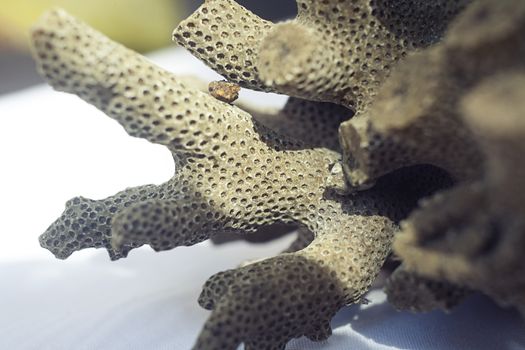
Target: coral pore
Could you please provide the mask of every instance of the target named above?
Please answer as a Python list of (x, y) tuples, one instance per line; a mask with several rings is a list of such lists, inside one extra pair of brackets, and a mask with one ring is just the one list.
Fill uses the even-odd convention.
[[(227, 79), (199, 89), (189, 79), (175, 76), (60, 10), (48, 11), (32, 29), (32, 46), (39, 71), (56, 90), (74, 93), (121, 124), (129, 135), (168, 147), (173, 156), (177, 171), (165, 184), (131, 187), (101, 201), (78, 197), (69, 200), (63, 213), (40, 238), (41, 245), (63, 260), (77, 250), (91, 247), (107, 249), (112, 260), (126, 257), (130, 250), (146, 244), (159, 251), (234, 235), (263, 241), (283, 232), (290, 225), (299, 231), (298, 239), (282, 254), (218, 273), (206, 281), (198, 303), (212, 312), (194, 346), (194, 350), (234, 350), (242, 343), (250, 350), (284, 349), (289, 339), (305, 336), (316, 342), (331, 336), (330, 318), (345, 305), (360, 302), (390, 255), (400, 262), (386, 283), (387, 298), (396, 308), (417, 311), (453, 308), (473, 291), (481, 291), (503, 304), (525, 308), (525, 225), (524, 182), (525, 92), (525, 3), (517, 0), (440, 1), (326, 0), (298, 0), (298, 18), (276, 24), (261, 19), (231, 0), (208, 0), (173, 31), (174, 39)], [(258, 111), (235, 103), (241, 87), (291, 96), (281, 111)]]

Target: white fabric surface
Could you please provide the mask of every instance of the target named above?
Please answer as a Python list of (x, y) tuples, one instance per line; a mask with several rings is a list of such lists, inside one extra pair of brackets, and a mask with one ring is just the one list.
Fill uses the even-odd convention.
[[(214, 273), (235, 266), (243, 260), (273, 255), (288, 244), (293, 237), (286, 237), (270, 244), (260, 246), (239, 242), (217, 247), (206, 242), (196, 246), (160, 253), (144, 248), (133, 251), (127, 259), (111, 263), (103, 250), (89, 250), (76, 253), (66, 261), (55, 260), (50, 253), (39, 247), (37, 238), (62, 211), (66, 200), (76, 195), (97, 199), (108, 196), (128, 186), (163, 182), (171, 176), (173, 165), (168, 151), (162, 147), (129, 137), (119, 125), (76, 97), (56, 92), (44, 86), (0, 98), (0, 284), (0, 349), (100, 350), (113, 349), (189, 349), (209, 313), (198, 306), (196, 299), (205, 280)], [(474, 296), (449, 315), (438, 312), (419, 315), (396, 312), (386, 303), (383, 292), (373, 290), (368, 297), (373, 302), (368, 305), (355, 305), (341, 311), (333, 320), (334, 334), (328, 341), (316, 344), (300, 338), (288, 346), (288, 350), (397, 349), (498, 349), (525, 350), (525, 324), (515, 311), (499, 309), (485, 297)], [(210, 80), (218, 77), (182, 50), (168, 50), (151, 57), (154, 61), (176, 73), (197, 74)], [(281, 106), (285, 97), (243, 91), (241, 98), (269, 106)]]

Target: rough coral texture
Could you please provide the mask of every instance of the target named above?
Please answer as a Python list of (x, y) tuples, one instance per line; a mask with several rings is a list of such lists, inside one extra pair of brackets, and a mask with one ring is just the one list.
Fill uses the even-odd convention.
[[(319, 339), (318, 329), (323, 329), (335, 312), (345, 304), (359, 300), (373, 280), (388, 253), (396, 221), (402, 218), (403, 206), (394, 205), (395, 197), (388, 191), (373, 190), (346, 197), (335, 194), (325, 184), (332, 176), (331, 168), (339, 161), (339, 154), (323, 148), (303, 148), (300, 142), (282, 137), (258, 123), (242, 110), (219, 101), (208, 95), (179, 83), (173, 75), (155, 66), (139, 55), (113, 42), (62, 11), (54, 11), (45, 15), (35, 27), (32, 38), (39, 69), (52, 86), (59, 90), (74, 93), (96, 106), (123, 125), (128, 133), (166, 146), (172, 151), (177, 169), (173, 178), (162, 185), (128, 189), (104, 200), (95, 201), (82, 198), (70, 200), (63, 214), (41, 237), (41, 244), (62, 259), (78, 249), (89, 247), (107, 247), (112, 258), (123, 257), (133, 248), (147, 243), (157, 251), (200, 242), (219, 232), (250, 232), (261, 226), (277, 222), (299, 223), (315, 233), (315, 239), (307, 248), (254, 264), (249, 268), (260, 270), (259, 279), (280, 279), (280, 283), (264, 285), (287, 289), (288, 284), (311, 283), (313, 295), (303, 296), (303, 288), (280, 293), (266, 309), (277, 318), (274, 329), (261, 329), (257, 323), (245, 323), (245, 328), (234, 337), (214, 331), (229, 315), (238, 313), (253, 302), (242, 293), (254, 293), (260, 288), (256, 285), (247, 286), (248, 290), (234, 288), (216, 301), (219, 310), (213, 313), (196, 345), (196, 349), (216, 349), (233, 348), (244, 340), (267, 346), (276, 338), (280, 344), (304, 334)], [(288, 268), (268, 271), (267, 266), (278, 266), (284, 262), (316, 267), (300, 277), (290, 274)], [(325, 286), (335, 293), (319, 313), (311, 314), (308, 307), (315, 300), (324, 298)], [(296, 329), (287, 329), (289, 309), (280, 307), (289, 302), (289, 297), (296, 301), (291, 307), (297, 317), (304, 320)], [(319, 278), (321, 269), (328, 280)]]
[(476, 141), (476, 137), (461, 118), (460, 105), (463, 96), (486, 76), (516, 67), (524, 67), (525, 45), (522, 39), (525, 26), (525, 3), (521, 1), (506, 0), (501, 2), (489, 1), (479, 1), (474, 4), (450, 26), (446, 38), (438, 45), (413, 55), (397, 66), (378, 94), (376, 99), (367, 112), (367, 118), (356, 118), (342, 124), (340, 132), (345, 161), (344, 168), (350, 183), (356, 187), (365, 187), (381, 176), (395, 169), (421, 163), (432, 164), (445, 169), (458, 181), (473, 180), (482, 173), (483, 156)]
[(525, 197), (524, 188), (525, 170), (523, 166), (525, 121), (525, 69), (494, 76), (484, 81), (464, 98), (461, 105), (466, 123), (478, 137), (480, 145), (486, 156), (484, 177), (478, 181), (460, 186), (431, 198), (421, 209), (411, 215), (405, 223), (396, 243), (396, 250), (404, 260), (408, 268), (430, 276), (458, 283), (484, 292), (503, 304), (511, 304), (523, 307), (525, 303), (525, 260), (522, 255), (525, 245)]
[[(298, 18), (273, 25), (230, 0), (208, 0), (173, 32), (175, 39), (228, 80), (213, 86), (210, 94), (160, 68), (60, 10), (47, 12), (33, 28), (32, 44), (39, 71), (55, 89), (76, 94), (121, 124), (128, 134), (165, 146), (172, 152), (177, 171), (167, 183), (129, 188), (101, 201), (78, 197), (69, 200), (63, 213), (40, 238), (41, 245), (63, 260), (77, 250), (91, 247), (107, 249), (112, 260), (125, 257), (131, 249), (147, 244), (159, 251), (234, 235), (262, 242), (297, 227), (299, 236), (284, 253), (215, 274), (205, 284), (198, 303), (212, 312), (193, 348), (197, 350), (235, 349), (242, 343), (251, 350), (284, 349), (289, 340), (303, 336), (317, 342), (330, 336), (330, 319), (343, 306), (361, 301), (390, 254), (394, 240), (396, 258), (401, 260), (385, 285), (389, 301), (399, 309), (417, 311), (452, 308), (474, 291), (481, 291), (503, 304), (524, 309), (525, 281), (524, 169), (521, 163), (524, 152), (525, 89), (524, 2), (515, 0), (446, 0), (432, 1), (298, 0)], [(240, 87), (288, 94), (290, 98), (283, 109), (269, 113), (233, 103)]]
[(415, 312), (425, 312), (439, 309), (448, 311), (457, 305), (467, 297), (470, 292), (468, 289), (460, 287), (449, 282), (434, 278), (423, 277), (408, 270), (402, 266), (394, 270), (387, 281), (385, 287), (389, 302), (396, 308), (400, 310), (409, 310)]
[(208, 89), (211, 95), (216, 98), (224, 102), (231, 103), (235, 101), (239, 96), (240, 87), (236, 84), (225, 81), (217, 81), (209, 83)]
[(352, 111), (342, 106), (326, 102), (320, 102), (312, 101), (291, 97), (282, 109), (274, 111), (259, 111), (248, 106), (241, 105), (240, 108), (250, 112), (255, 119), (271, 129), (285, 135), (301, 141), (305, 144), (312, 147), (323, 147), (336, 151), (340, 151), (340, 145), (338, 139), (339, 127), (342, 122), (351, 118), (354, 115)]
[(296, 19), (276, 24), (261, 19), (232, 0), (208, 0), (187, 19), (180, 24), (174, 32), (176, 41), (229, 80), (247, 88), (277, 92), (316, 101), (332, 102), (354, 108), (362, 108), (372, 97), (394, 63), (413, 50), (427, 46), (439, 40), (449, 22), (469, 1), (432, 1), (402, 0), (393, 7), (389, 1), (348, 0), (334, 1), (298, 0), (298, 15)]

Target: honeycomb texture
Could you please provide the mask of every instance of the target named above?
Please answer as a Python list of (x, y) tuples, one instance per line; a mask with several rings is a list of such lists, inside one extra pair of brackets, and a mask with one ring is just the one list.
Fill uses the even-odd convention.
[(45, 234), (40, 236), (40, 244), (49, 250), (59, 259), (64, 259), (68, 257), (75, 251), (91, 247), (98, 248), (105, 248), (113, 261), (126, 256), (129, 251), (136, 246), (132, 245), (123, 245), (117, 248), (111, 246), (111, 218), (118, 212), (138, 201), (143, 201), (157, 197), (156, 188), (153, 184), (134, 188), (129, 188), (103, 200), (93, 200), (82, 197), (75, 197), (67, 202), (63, 215), (49, 227)]
[(297, 0), (298, 16), (294, 20), (276, 24), (261, 19), (232, 0), (207, 0), (191, 16), (180, 24), (174, 32), (174, 38), (177, 42), (230, 81), (252, 89), (277, 92), (314, 101), (332, 102), (357, 110), (364, 108), (373, 97), (377, 88), (384, 80), (393, 64), (411, 51), (431, 45), (440, 39), (448, 23), (469, 1), (464, 0), (454, 1), (441, 0), (429, 2), (417, 0), (398, 1), (394, 7), (387, 0)]
[(261, 91), (273, 91), (261, 82), (256, 65), (257, 51), (261, 41), (272, 27), (272, 23), (257, 16), (232, 0), (208, 0), (193, 14), (179, 25), (173, 33), (173, 38), (203, 62), (225, 77), (229, 81), (244, 87)]
[(484, 177), (478, 181), (458, 186), (449, 191), (437, 195), (426, 202), (424, 206), (409, 217), (405, 223), (395, 245), (397, 253), (401, 256), (408, 269), (430, 277), (443, 279), (482, 291), (502, 304), (525, 305), (525, 261), (522, 256), (525, 246), (525, 169), (523, 165), (525, 126), (525, 70), (503, 73), (486, 79), (463, 99), (461, 105), (466, 123), (476, 134), (486, 158)]
[[(123, 256), (132, 248), (147, 244), (157, 251), (198, 243), (219, 232), (251, 232), (262, 226), (278, 222), (302, 224), (316, 235), (310, 246), (296, 252), (253, 264), (250, 268), (260, 269), (260, 280), (275, 280), (284, 288), (280, 281), (287, 280), (292, 284), (307, 283), (289, 274), (289, 267), (274, 271), (264, 268), (284, 260), (293, 265), (299, 262), (317, 267), (309, 276), (313, 296), (303, 297), (301, 288), (279, 294), (295, 302), (289, 306), (299, 318), (306, 320), (313, 300), (324, 298), (325, 280), (318, 279), (319, 271), (330, 271), (329, 276), (337, 285), (337, 293), (325, 301), (330, 307), (319, 311), (324, 317), (317, 324), (303, 323), (292, 329), (286, 329), (289, 309), (279, 303), (273, 304), (272, 315), (281, 315), (280, 327), (273, 329), (249, 325), (235, 342), (245, 341), (254, 348), (271, 348), (296, 337), (313, 334), (312, 329), (325, 329), (325, 324), (337, 309), (348, 303), (359, 300), (372, 282), (389, 252), (396, 221), (405, 215), (407, 209), (400, 205), (391, 191), (376, 189), (345, 197), (335, 194), (324, 183), (333, 176), (331, 169), (339, 160), (339, 154), (324, 148), (304, 148), (301, 143), (282, 137), (253, 120), (246, 112), (178, 82), (173, 75), (155, 66), (139, 55), (117, 44), (60, 10), (46, 13), (33, 30), (32, 40), (39, 70), (55, 89), (76, 94), (96, 106), (121, 124), (128, 133), (168, 147), (173, 154), (177, 171), (173, 178), (159, 186), (150, 185), (126, 190), (105, 200), (72, 199), (62, 216), (41, 236), (40, 243), (60, 258), (65, 258), (75, 250), (88, 247), (107, 247), (113, 260)], [(257, 286), (240, 289), (233, 288), (216, 303), (231, 312), (213, 313), (194, 349), (224, 349), (225, 338), (213, 331), (228, 316), (230, 322), (237, 322), (232, 313), (250, 307), (252, 301), (241, 293), (256, 293)]]
[(459, 105), (463, 96), (483, 78), (501, 71), (524, 66), (525, 43), (522, 39), (525, 32), (525, 2), (512, 0), (498, 1), (479, 1), (469, 7), (463, 15), (453, 22), (443, 42), (408, 58), (394, 69), (388, 81), (383, 85), (368, 112), (368, 118), (355, 118), (341, 125), (340, 137), (344, 155), (344, 170), (352, 186), (359, 188), (367, 187), (377, 178), (395, 169), (416, 164), (432, 164), (447, 170), (458, 181), (473, 180), (481, 174), (483, 157), (474, 136), (461, 117)]
[[(386, 227), (383, 222), (386, 218), (377, 217), (375, 224), (370, 217), (343, 228), (347, 235), (337, 233), (320, 236), (301, 228), (298, 238), (284, 254), (216, 274), (207, 281), (199, 298), (199, 303), (205, 308), (213, 311), (197, 342), (196, 349), (232, 349), (244, 339), (246, 347), (252, 349), (283, 349), (288, 340), (300, 334), (314, 341), (324, 340), (332, 333), (328, 322), (343, 305), (362, 301), (362, 293), (358, 292), (359, 279), (372, 273), (374, 277), (365, 283), (368, 287), (378, 273), (355, 266), (356, 262), (371, 254), (375, 257), (383, 244), (388, 245), (388, 229), (384, 231), (385, 236), (378, 239), (370, 236), (370, 227)], [(421, 196), (421, 190), (448, 184), (448, 179), (437, 175), (427, 167), (402, 170), (388, 178), (381, 179), (373, 190), (360, 193), (369, 196), (368, 200), (361, 202), (356, 196), (351, 196), (352, 202), (343, 205), (344, 210), (369, 210), (378, 204), (369, 201), (377, 194), (381, 198), (396, 197), (401, 207), (387, 215), (395, 221), (415, 205), (414, 201)], [(353, 243), (353, 237), (366, 240), (367, 249), (360, 248)], [(387, 257), (380, 252), (382, 264)], [(229, 323), (233, 327), (223, 327)], [(336, 226), (346, 225), (342, 222)]]
[[(218, 84), (211, 95), (193, 79), (174, 76), (58, 9), (45, 14), (32, 31), (33, 52), (39, 71), (55, 89), (76, 94), (121, 124), (129, 135), (166, 146), (173, 155), (176, 172), (166, 183), (129, 188), (100, 201), (79, 197), (69, 200), (63, 213), (40, 238), (41, 245), (62, 260), (81, 248), (105, 248), (113, 260), (126, 257), (131, 249), (147, 244), (157, 251), (235, 236), (254, 241), (265, 241), (297, 228), (298, 238), (281, 254), (217, 273), (205, 283), (198, 303), (212, 311), (194, 346), (195, 350), (233, 350), (243, 343), (248, 350), (285, 349), (288, 340), (303, 336), (318, 342), (331, 336), (330, 319), (343, 305), (360, 302), (384, 265), (383, 274), (392, 272), (385, 285), (389, 301), (399, 309), (416, 311), (449, 310), (474, 291), (481, 291), (501, 303), (525, 310), (525, 205), (523, 156), (525, 152), (525, 2), (516, 0), (444, 0), (430, 1), (416, 0), (298, 0), (298, 17), (275, 25), (262, 19), (230, 0), (208, 0), (174, 30), (174, 39), (226, 78), (229, 85)], [(291, 96), (282, 110), (267, 112), (232, 104), (239, 86), (262, 91), (283, 93)], [(387, 256), (401, 259), (389, 265)], [(232, 95), (219, 90), (230, 86)]]
[[(310, 101), (292, 97), (288, 99), (283, 108), (279, 109), (271, 108), (262, 108), (241, 102), (235, 102), (235, 105), (248, 113), (259, 122), (278, 133), (298, 140), (311, 147), (323, 147), (334, 150), (339, 151), (340, 149), (338, 138), (339, 127), (342, 122), (349, 119), (353, 116), (353, 111), (342, 106), (330, 103)], [(209, 87), (207, 83), (199, 78), (188, 76), (177, 76), (178, 79), (189, 86), (198, 88), (199, 90), (209, 92)]]

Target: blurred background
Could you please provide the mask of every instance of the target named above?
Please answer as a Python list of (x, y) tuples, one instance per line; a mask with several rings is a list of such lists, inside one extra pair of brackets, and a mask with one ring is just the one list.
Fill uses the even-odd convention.
[[(171, 33), (178, 23), (196, 9), (205, 0), (42, 0), (0, 0), (0, 94), (16, 91), (42, 82), (35, 70), (34, 65), (29, 52), (28, 43), (29, 28), (45, 10), (54, 7), (61, 7), (90, 24), (113, 39), (137, 51), (145, 53), (176, 45), (171, 40)], [(265, 19), (276, 21), (295, 16), (296, 12), (295, 0), (236, 0), (241, 4)]]

